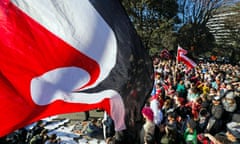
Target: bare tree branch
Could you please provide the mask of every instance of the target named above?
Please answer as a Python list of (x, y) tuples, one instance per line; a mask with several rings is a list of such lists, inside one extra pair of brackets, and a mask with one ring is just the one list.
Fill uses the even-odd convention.
[(222, 6), (229, 5), (233, 4), (235, 2), (232, 0), (184, 0), (178, 4), (180, 4), (181, 11), (183, 16), (182, 15), (183, 20), (181, 20), (185, 23), (188, 23), (204, 25), (207, 23), (213, 12), (217, 9)]

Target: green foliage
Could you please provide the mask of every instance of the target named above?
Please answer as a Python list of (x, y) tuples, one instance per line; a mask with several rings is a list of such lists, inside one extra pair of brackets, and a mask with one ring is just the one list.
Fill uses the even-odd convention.
[(187, 49), (192, 49), (192, 55), (195, 56), (203, 53), (204, 52), (211, 50), (214, 46), (214, 37), (209, 31), (209, 30), (206, 26), (197, 24), (185, 24), (179, 31), (178, 42), (180, 45)]
[(132, 21), (137, 32), (142, 40), (143, 43), (145, 47), (149, 49), (150, 54), (153, 54), (158, 52), (163, 48), (173, 49), (176, 44), (176, 35), (173, 31), (175, 22), (178, 20), (176, 14), (177, 16), (178, 8), (177, 1), (175, 0), (140, 0), (142, 1), (136, 0), (122, 0), (122, 3), (126, 10), (129, 16), (131, 21)]
[[(187, 49), (188, 49), (192, 56), (196, 56), (200, 55), (204, 53), (211, 53), (212, 49), (216, 47), (219, 51), (223, 50), (216, 44), (214, 37), (209, 31), (206, 25), (208, 21), (212, 16), (213, 12), (214, 12), (220, 7), (224, 5), (230, 5), (234, 2), (231, 0), (121, 0), (122, 3), (144, 45), (148, 50), (150, 55), (154, 55), (159, 52), (166, 47), (169, 50), (176, 50), (178, 44)], [(235, 52), (239, 53), (239, 47), (240, 43), (239, 36), (239, 28), (237, 33), (231, 34), (233, 43), (231, 46)], [(227, 27), (231, 28), (231, 25), (236, 25), (236, 22), (228, 23)], [(225, 46), (221, 44), (221, 46)]]
[(156, 56), (154, 55), (159, 54), (159, 48), (153, 48), (149, 49), (149, 55), (152, 56)]

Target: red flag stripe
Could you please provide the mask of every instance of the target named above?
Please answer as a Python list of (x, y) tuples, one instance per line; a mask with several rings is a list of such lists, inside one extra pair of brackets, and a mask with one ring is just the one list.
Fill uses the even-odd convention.
[(197, 64), (189, 58), (186, 56), (182, 54), (180, 56), (180, 61), (181, 61), (185, 64), (186, 64), (188, 68), (192, 68), (196, 67)]
[[(80, 2), (77, 0), (68, 1), (60, 0), (57, 2), (53, 2), (49, 0), (34, 1), (30, 0), (21, 1), (21, 0), (13, 1), (15, 5), (34, 20), (56, 36), (63, 40), (76, 49), (85, 55), (98, 62), (101, 70), (99, 76), (97, 80), (94, 84), (88, 87), (93, 87), (106, 78), (116, 63), (117, 45), (116, 38), (113, 31), (109, 26), (94, 8), (88, 0), (83, 0)], [(100, 26), (102, 28), (96, 28)], [(28, 7), (31, 6), (31, 8)]]
[(177, 61), (180, 62), (182, 61), (185, 65), (187, 65), (188, 68), (194, 68), (197, 64), (189, 58), (186, 56), (185, 55), (187, 54), (187, 50), (183, 49), (182, 47), (178, 46), (177, 57)]
[[(100, 63), (81, 52), (77, 49), (64, 41), (38, 23), (19, 9), (9, 1), (5, 0), (0, 2), (0, 11), (1, 25), (0, 29), (1, 35), (0, 47), (1, 51), (0, 56), (1, 59), (0, 64), (1, 71), (0, 76), (0, 83), (1, 89), (0, 93), (1, 103), (1, 118), (0, 122), (1, 124), (0, 137), (16, 129), (24, 126), (42, 118), (53, 115), (63, 113), (90, 110), (88, 109), (102, 108), (106, 110), (110, 115), (114, 115), (113, 119), (117, 122), (116, 129), (119, 130), (126, 128), (123, 121), (118, 121), (119, 115), (122, 120), (124, 116), (123, 109), (125, 108), (121, 102), (122, 100), (118, 92), (105, 90), (101, 93), (86, 94), (82, 93), (69, 93), (71, 90), (83, 88), (89, 86), (94, 86), (105, 78), (111, 70), (111, 67), (103, 67), (104, 61)], [(81, 69), (89, 74), (89, 76), (85, 81), (85, 83), (79, 83), (75, 86), (73, 82), (66, 90), (64, 86), (59, 89), (59, 81), (66, 86), (70, 83), (67, 78), (74, 82), (75, 78), (82, 75), (76, 75), (71, 79), (72, 73), (76, 74), (78, 71), (74, 68)], [(44, 83), (36, 84), (40, 86), (35, 101), (33, 101), (32, 97), (36, 90), (32, 88), (33, 78)], [(55, 72), (60, 73), (61, 77), (44, 77), (47, 72)], [(46, 100), (52, 103), (43, 103), (43, 105), (38, 105), (37, 102)], [(113, 102), (116, 106), (120, 108), (112, 110)], [(107, 60), (102, 57), (98, 57), (99, 60)], [(59, 94), (60, 92), (62, 95), (56, 97), (55, 94)], [(116, 116), (116, 112), (120, 112), (118, 117)], [(117, 55), (113, 50), (113, 56)], [(118, 100), (118, 106), (116, 103), (114, 100)], [(113, 44), (108, 46), (112, 49)], [(41, 1), (44, 5), (46, 1)], [(67, 71), (61, 70), (67, 68)], [(62, 79), (65, 75), (66, 79)], [(49, 90), (54, 93), (49, 93)], [(78, 79), (82, 80), (80, 76)], [(114, 64), (114, 59), (112, 61)], [(32, 91), (30, 91), (30, 86)]]
[(180, 54), (185, 54), (183, 55), (187, 54), (187, 50), (183, 49), (182, 47), (178, 46), (177, 55), (177, 61), (180, 61)]

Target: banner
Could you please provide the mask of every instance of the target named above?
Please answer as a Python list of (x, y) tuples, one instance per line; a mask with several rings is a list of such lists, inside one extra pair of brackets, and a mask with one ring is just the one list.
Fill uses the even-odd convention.
[[(0, 5), (0, 81), (1, 117), (0, 122), (1, 126), (0, 133), (1, 137), (13, 131), (45, 117), (59, 114), (75, 112), (81, 112), (98, 108), (106, 110), (113, 119), (115, 124), (115, 131), (127, 130), (129, 124), (125, 122), (126, 116), (136, 120), (140, 114), (140, 110), (152, 88), (152, 63), (141, 43), (128, 17), (119, 2), (110, 0), (100, 1), (94, 0), (90, 1), (86, 0), (59, 0), (55, 1), (47, 0), (1, 0)], [(128, 116), (130, 110), (138, 112), (136, 114)]]

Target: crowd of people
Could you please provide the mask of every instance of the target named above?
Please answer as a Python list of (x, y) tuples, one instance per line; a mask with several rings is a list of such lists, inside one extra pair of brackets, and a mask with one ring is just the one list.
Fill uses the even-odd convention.
[[(86, 143), (94, 139), (99, 139), (99, 141), (104, 140), (108, 141), (108, 139), (113, 137), (115, 133), (114, 127), (114, 123), (111, 117), (105, 112), (102, 118), (89, 118), (89, 116), (87, 121), (86, 118), (83, 121), (75, 123), (73, 129), (72, 127), (71, 132), (77, 135), (76, 139), (73, 138), (74, 142), (69, 142), (61, 139), (62, 134), (57, 131), (55, 131), (49, 127), (48, 126), (50, 122), (50, 125), (52, 121), (50, 121), (40, 120), (34, 123), (29, 127), (25, 127), (17, 130), (10, 134), (5, 137), (1, 137), (0, 140), (0, 144), (61, 144), (74, 143), (78, 143), (78, 140), (84, 138), (86, 141)], [(60, 136), (57, 135), (59, 134)]]
[(1, 138), (0, 143), (5, 144), (60, 144), (61, 140), (55, 133), (49, 134), (49, 130), (45, 128), (46, 123), (42, 120), (40, 120), (36, 122), (32, 129), (30, 129), (22, 128), (18, 130), (3, 138)]
[[(153, 58), (154, 74), (154, 83), (151, 95), (142, 110), (142, 114), (145, 121), (140, 132), (140, 144), (225, 144), (240, 144), (240, 67), (237, 65), (209, 63), (200, 63), (194, 68), (189, 68), (181, 63), (177, 63), (173, 60), (163, 60), (159, 58)], [(48, 135), (48, 131), (44, 127), (41, 119), (30, 132), (23, 129), (18, 130), (21, 135), (20, 137), (14, 137), (10, 143), (21, 143), (19, 142), (34, 144), (42, 143), (49, 144), (55, 144), (60, 143), (60, 139), (58, 139), (56, 134)], [(105, 113), (102, 123), (105, 128), (100, 128), (95, 125), (96, 121), (91, 121), (87, 127), (88, 135), (92, 137), (102, 132), (107, 143), (114, 143), (114, 124), (111, 118)], [(90, 117), (88, 112), (86, 115), (86, 120)]]
[(159, 58), (153, 59), (155, 77), (154, 86), (151, 96), (145, 105), (142, 110), (142, 114), (145, 119), (145, 122), (142, 128), (140, 144), (145, 144), (224, 144), (236, 144), (240, 143), (240, 67), (237, 65), (209, 63), (200, 63), (194, 68), (187, 68), (184, 64), (175, 62), (174, 60), (163, 60)]

